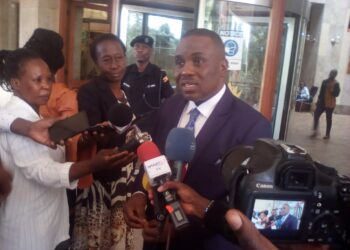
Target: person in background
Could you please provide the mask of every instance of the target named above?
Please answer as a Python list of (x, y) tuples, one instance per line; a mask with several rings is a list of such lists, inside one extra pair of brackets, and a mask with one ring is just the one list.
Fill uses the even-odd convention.
[(330, 71), (328, 79), (325, 79), (322, 83), (321, 88), (316, 105), (316, 109), (314, 113), (313, 133), (311, 137), (316, 137), (318, 133), (319, 119), (323, 112), (326, 112), (326, 133), (323, 139), (328, 140), (330, 137), (330, 133), (332, 125), (332, 117), (334, 109), (336, 105), (336, 97), (338, 97), (340, 93), (340, 88), (339, 84), (336, 80), (337, 70), (334, 69)]
[(153, 128), (155, 116), (155, 111), (159, 109), (164, 99), (172, 96), (174, 92), (171, 86), (165, 71), (161, 70), (158, 66), (150, 62), (150, 58), (153, 51), (153, 47), (154, 41), (152, 37), (145, 35), (140, 35), (133, 39), (130, 44), (133, 48), (133, 52), (136, 62), (128, 66), (124, 77), (122, 81), (122, 87), (125, 92), (132, 109), (136, 116), (145, 116), (137, 124), (141, 129), (142, 131), (153, 132)]
[[(233, 96), (225, 84), (228, 65), (225, 56), (224, 45), (219, 35), (212, 31), (205, 29), (193, 29), (184, 34), (176, 50), (175, 57), (175, 75), (179, 93), (169, 98), (163, 103), (156, 120), (153, 138), (161, 152), (165, 152), (165, 143), (170, 130), (175, 127), (185, 127), (193, 131), (196, 141), (196, 150), (193, 160), (188, 164), (186, 173), (183, 182), (208, 199), (225, 199), (227, 192), (225, 188), (220, 169), (221, 159), (228, 149), (237, 145), (252, 145), (257, 138), (271, 137), (271, 130), (270, 123), (259, 113), (247, 104)], [(235, 249), (234, 245), (202, 225), (198, 220), (190, 218), (190, 227), (182, 232), (174, 232), (171, 239), (170, 249), (213, 249), (217, 250), (224, 249)], [(146, 191), (142, 188), (142, 171), (135, 183), (135, 191), (124, 207), (124, 217), (131, 227), (143, 228), (144, 239), (152, 243), (159, 244), (159, 226), (153, 218), (145, 215), (145, 208), (147, 201)]]
[[(74, 240), (74, 249), (134, 249), (136, 243), (135, 236), (136, 232), (125, 224), (123, 217), (123, 206), (128, 194), (128, 188), (131, 183), (131, 175), (134, 165), (131, 163), (116, 171), (106, 171), (98, 173), (93, 176), (94, 180), (91, 186), (78, 190), (75, 213)], [(95, 125), (108, 121), (108, 111), (114, 105), (119, 103), (128, 105), (128, 101), (121, 87), (121, 82), (125, 72), (126, 66), (126, 49), (124, 45), (118, 37), (112, 34), (102, 34), (93, 41), (90, 48), (90, 53), (93, 60), (100, 71), (100, 75), (92, 79), (81, 87), (78, 92), (77, 96), (79, 111), (86, 111), (90, 125)], [(104, 139), (97, 142), (97, 151), (106, 148), (113, 148), (122, 146), (125, 142), (125, 135), (118, 135), (115, 131), (104, 135)]]
[(265, 210), (263, 211), (262, 211), (258, 213), (259, 219), (256, 224), (255, 224), (258, 229), (264, 229), (268, 228), (268, 212), (269, 211)]
[(277, 215), (277, 208), (273, 208), (271, 211), (271, 216), (269, 216), (269, 218), (268, 227), (275, 230), (276, 228), (277, 230), (277, 223), (276, 225), (277, 220), (279, 220), (281, 216), (279, 215)]
[(281, 225), (279, 229), (284, 230), (297, 230), (298, 225), (298, 221), (296, 217), (290, 214), (290, 207), (287, 203), (283, 205), (281, 209), (281, 215), (282, 217), (280, 218), (281, 222)]
[[(78, 179), (85, 175), (104, 169), (119, 168), (132, 160), (133, 155), (126, 152), (119, 152), (115, 149), (102, 151), (91, 160), (74, 163), (64, 161), (64, 147), (58, 147), (54, 150), (35, 142), (28, 138), (8, 132), (0, 131), (0, 156), (3, 167), (11, 173), (13, 177), (12, 190), (6, 199), (0, 206), (0, 249), (5, 250), (27, 250), (68, 249), (69, 241), (68, 205), (65, 188), (75, 188)], [(4, 57), (0, 57), (0, 80), (2, 86), (13, 91), (13, 95), (9, 101), (3, 108), (7, 112), (14, 114), (18, 117), (32, 122), (40, 120), (39, 107), (48, 101), (53, 80), (52, 75), (47, 65), (37, 53), (27, 49), (20, 49), (5, 53), (0, 53)]]
[(296, 100), (299, 101), (309, 101), (310, 99), (310, 93), (308, 88), (305, 83), (301, 82), (299, 85), (298, 89), (297, 94)]

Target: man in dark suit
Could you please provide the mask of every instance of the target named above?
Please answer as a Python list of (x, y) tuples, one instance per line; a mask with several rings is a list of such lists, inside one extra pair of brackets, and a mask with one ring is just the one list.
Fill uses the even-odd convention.
[(281, 219), (282, 224), (281, 225), (280, 229), (283, 230), (297, 230), (298, 222), (297, 218), (294, 216), (290, 214), (290, 208), (288, 204), (287, 203), (283, 205), (280, 212), (282, 216)]
[[(269, 122), (259, 113), (242, 101), (232, 95), (225, 85), (228, 64), (225, 58), (225, 50), (221, 38), (214, 32), (204, 29), (194, 29), (187, 32), (182, 38), (176, 50), (175, 59), (175, 74), (177, 86), (180, 93), (166, 100), (159, 113), (155, 126), (156, 130), (153, 136), (154, 141), (163, 153), (167, 136), (170, 130), (175, 127), (189, 127), (193, 110), (197, 109), (197, 119), (191, 123), (196, 139), (196, 152), (192, 161), (188, 166), (183, 182), (190, 186), (201, 195), (210, 200), (216, 200), (225, 199), (226, 192), (221, 174), (220, 166), (221, 160), (227, 150), (236, 145), (250, 145), (258, 138), (271, 137), (271, 130)], [(191, 224), (189, 229), (172, 234), (171, 249), (234, 249), (234, 245), (219, 235), (205, 228), (202, 223), (191, 218)], [(140, 192), (135, 192), (124, 207), (124, 217), (129, 225), (136, 228), (142, 228), (145, 241), (158, 239), (158, 228), (155, 221), (146, 221), (144, 208), (148, 197)], [(142, 187), (137, 190), (142, 192)], [(142, 171), (138, 178), (142, 177)]]

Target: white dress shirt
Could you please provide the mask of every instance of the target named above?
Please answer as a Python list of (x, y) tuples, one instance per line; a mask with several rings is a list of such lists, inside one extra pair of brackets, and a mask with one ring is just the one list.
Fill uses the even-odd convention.
[[(7, 199), (0, 204), (0, 250), (51, 250), (55, 248), (57, 244), (69, 238), (69, 222), (68, 205), (65, 188), (76, 188), (77, 181), (69, 182), (69, 170), (72, 163), (64, 163), (64, 148), (61, 147), (55, 150), (49, 148), (43, 145), (39, 144), (28, 138), (8, 132), (2, 132), (0, 135), (0, 154), (1, 160), (5, 168), (13, 174), (12, 190)], [(14, 114), (18, 117), (31, 121), (35, 121), (41, 118), (26, 102), (14, 95), (4, 107), (9, 114)]]
[(200, 114), (197, 119), (195, 123), (194, 133), (195, 137), (197, 136), (207, 120), (220, 100), (224, 94), (226, 89), (226, 85), (224, 85), (221, 90), (209, 99), (198, 106), (192, 101), (189, 101), (186, 105), (183, 111), (181, 116), (177, 127), (185, 127), (189, 120), (190, 116), (189, 112), (194, 108), (198, 107), (197, 108), (200, 112)]

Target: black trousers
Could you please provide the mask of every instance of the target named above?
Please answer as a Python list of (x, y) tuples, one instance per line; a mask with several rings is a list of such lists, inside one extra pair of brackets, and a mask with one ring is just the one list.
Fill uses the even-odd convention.
[(326, 108), (325, 106), (321, 105), (317, 105), (314, 114), (314, 124), (313, 129), (316, 130), (317, 130), (319, 123), (319, 119), (323, 112), (326, 112), (326, 136), (329, 136), (330, 134), (331, 129), (332, 125), (332, 116), (334, 109), (335, 108)]

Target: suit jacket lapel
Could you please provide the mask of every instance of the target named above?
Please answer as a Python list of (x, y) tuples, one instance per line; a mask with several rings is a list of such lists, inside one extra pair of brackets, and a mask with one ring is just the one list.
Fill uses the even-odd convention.
[(173, 100), (171, 104), (167, 108), (163, 110), (162, 117), (160, 120), (163, 122), (161, 123), (160, 124), (158, 120), (157, 128), (157, 130), (154, 137), (154, 140), (160, 149), (162, 153), (164, 153), (166, 140), (169, 133), (172, 128), (177, 127), (178, 123), (184, 108), (187, 103), (187, 99), (186, 101), (181, 95), (173, 96), (179, 100)]
[(204, 152), (211, 143), (210, 143), (218, 133), (220, 133), (221, 128), (229, 117), (233, 107), (234, 100), (231, 93), (229, 89), (226, 89), (225, 93), (215, 108), (210, 116), (207, 120), (199, 133), (196, 138), (196, 149), (195, 158), (203, 154), (208, 152)]
[(181, 96), (178, 97), (181, 99), (177, 102), (175, 107), (172, 107), (172, 110), (169, 110), (170, 113), (168, 115), (168, 120), (167, 124), (170, 126), (169, 131), (173, 128), (176, 127), (179, 122), (179, 120), (184, 109), (184, 108), (188, 101)]

